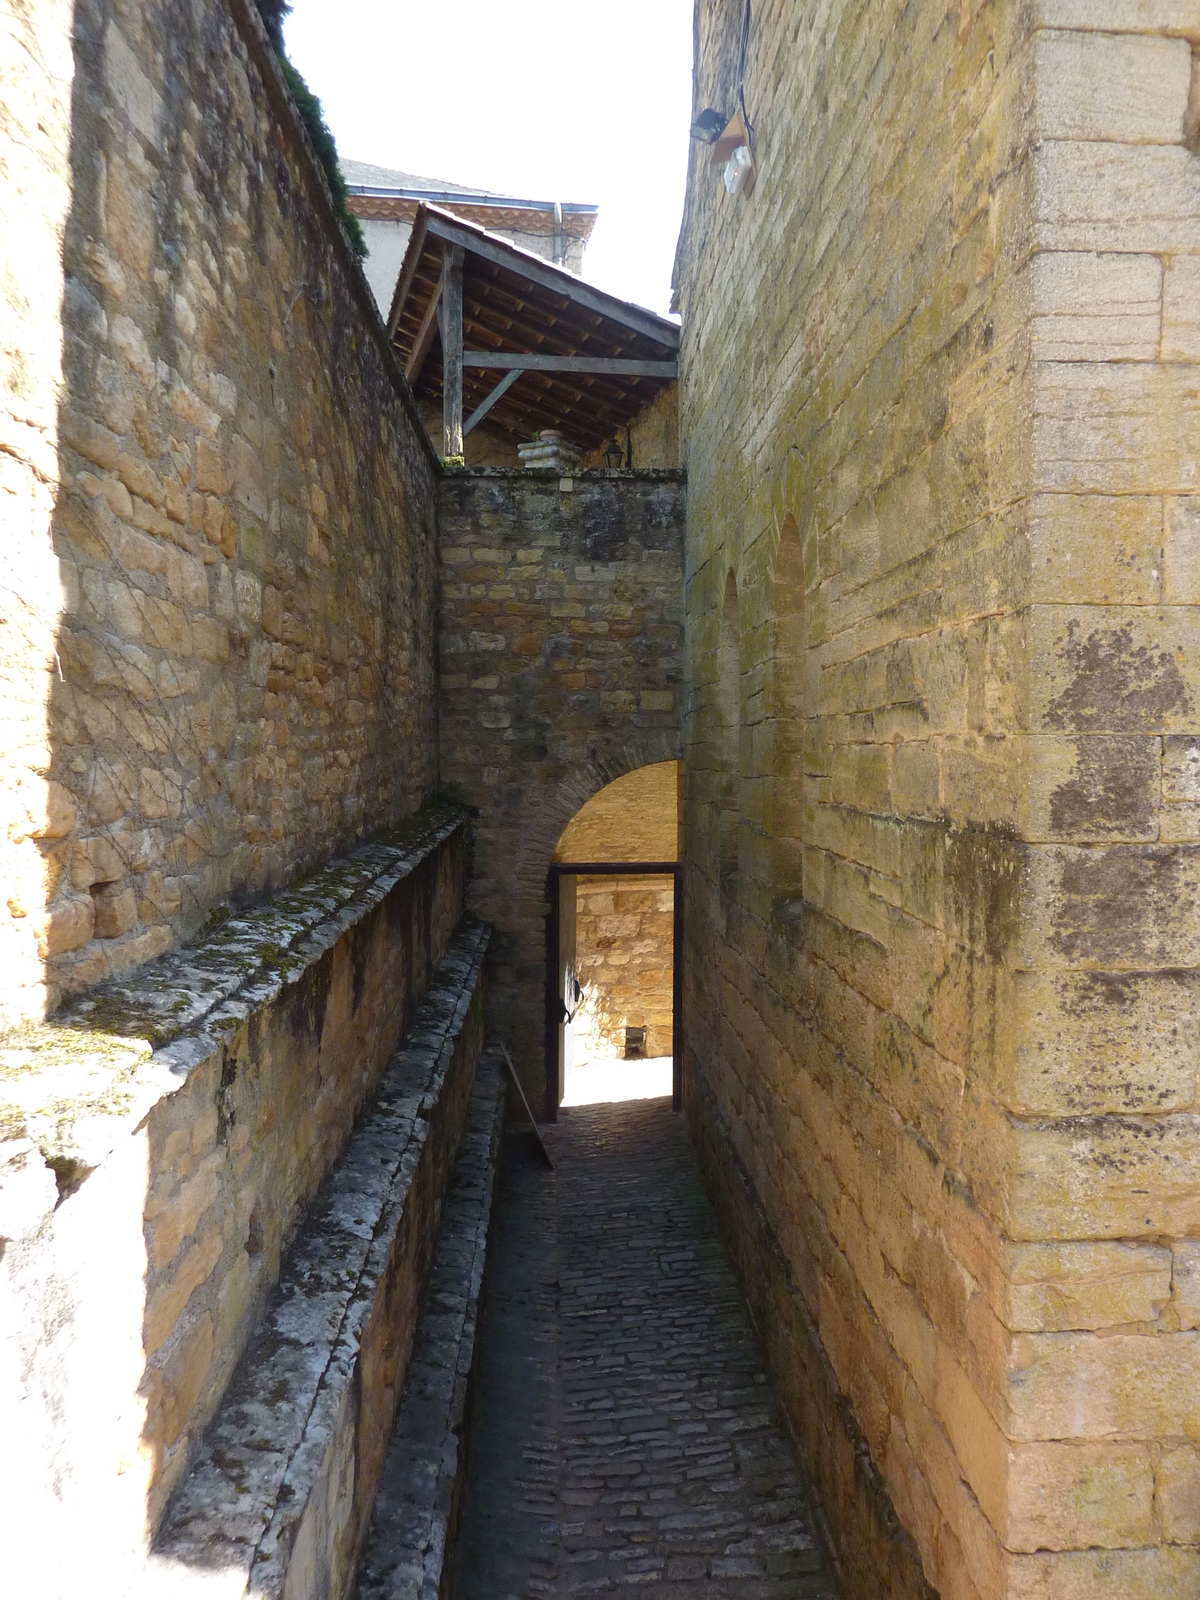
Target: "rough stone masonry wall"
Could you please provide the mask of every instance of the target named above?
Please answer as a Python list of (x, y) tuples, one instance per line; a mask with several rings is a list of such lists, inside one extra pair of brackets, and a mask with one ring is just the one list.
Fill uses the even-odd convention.
[(359, 269), (354, 265), (249, 1), (5, 0), (0, 35), (0, 207), (5, 217), (5, 282), (0, 327), (0, 503), (3, 519), (3, 735), (7, 759), (0, 789), (0, 943), (7, 1019), (37, 1014), (70, 991), (136, 965), (194, 929), (217, 902), (260, 892), (353, 839), (411, 813), (436, 783), (433, 463)]
[(470, 908), (495, 927), (487, 993), (490, 1025), (508, 1036), (528, 1095), (541, 1103), (547, 874), (561, 833), (579, 808), (610, 781), (648, 763), (678, 759), (681, 727), (683, 483), (679, 472), (588, 472), (568, 480), (549, 474), (485, 469), (447, 474), (440, 485), (441, 610), (439, 635), (441, 771), (443, 782), (477, 814)]
[[(1197, 557), (1200, 159), (1185, 142), (1198, 121), (1200, 14), (1185, 0), (922, 0), (901, 9), (845, 0), (809, 7), (777, 0), (754, 7), (745, 95), (757, 133), (755, 193), (733, 200), (695, 149), (678, 268), (683, 321), (681, 411), (688, 479), (685, 1097), (799, 1451), (817, 1483), (849, 1594), (1049, 1597), (1181, 1597), (1200, 1588), (1200, 1271), (1200, 1126), (1196, 1077), (1200, 637)], [(740, 2), (699, 0), (696, 108), (734, 104)]]
[(672, 1054), (674, 895), (671, 877), (670, 876), (582, 877), (574, 880), (577, 887), (576, 976), (585, 993), (574, 1018), (572, 1064), (624, 1058), (626, 1025), (646, 1026), (646, 1057), (664, 1057)]

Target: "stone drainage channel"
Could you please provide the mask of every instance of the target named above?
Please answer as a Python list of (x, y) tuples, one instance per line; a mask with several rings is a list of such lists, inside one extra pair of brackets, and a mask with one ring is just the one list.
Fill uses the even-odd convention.
[(527, 1597), (610, 1593), (648, 1584), (656, 1596), (831, 1600), (837, 1591), (758, 1357), (746, 1309), (720, 1242), (683, 1122), (664, 1100), (572, 1108), (550, 1133), (556, 1169), (548, 1172), (527, 1137), (511, 1130), (505, 1142), (491, 1218), (485, 1298), (461, 1517), (443, 1586), (457, 1600), (523, 1600)]

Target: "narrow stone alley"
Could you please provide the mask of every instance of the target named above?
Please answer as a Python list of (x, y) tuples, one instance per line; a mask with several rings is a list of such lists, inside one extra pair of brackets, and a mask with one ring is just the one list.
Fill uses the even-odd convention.
[(549, 1172), (521, 1133), (509, 1134), (499, 1175), (489, 1250), (487, 1300), (463, 1514), (453, 1565), (454, 1600), (524, 1600), (527, 1596), (608, 1593), (647, 1583), (659, 1597), (717, 1595), (759, 1600), (823, 1600), (837, 1592), (760, 1364), (746, 1310), (717, 1233), (684, 1125), (664, 1100), (572, 1108), (551, 1132), (556, 1171)]

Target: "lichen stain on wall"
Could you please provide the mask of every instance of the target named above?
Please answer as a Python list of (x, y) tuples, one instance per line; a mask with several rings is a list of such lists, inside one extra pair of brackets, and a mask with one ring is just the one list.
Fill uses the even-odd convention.
[[(795, 1438), (827, 1508), (849, 1595), (976, 1596), (1190, 1594), (1200, 1586), (1200, 1468), (1193, 1416), (1175, 1385), (1196, 1361), (1197, 1098), (1194, 1043), (1200, 976), (1198, 409), (1200, 159), (1186, 130), (1195, 113), (1197, 21), (1175, 4), (1038, 9), (976, 0), (886, 8), (849, 0), (818, 8), (768, 0), (753, 7), (744, 97), (757, 134), (755, 192), (733, 198), (694, 145), (678, 260), (681, 424), (688, 470), (685, 1035), (684, 1096)], [(695, 111), (735, 103), (741, 0), (698, 0)], [(769, 711), (789, 700), (804, 732), (799, 770), (784, 770)], [(787, 618), (800, 621), (789, 685), (778, 643)], [(729, 584), (737, 585), (738, 636), (722, 651)], [(801, 593), (787, 579), (788, 526), (800, 544)], [(780, 894), (781, 837), (797, 866)]]

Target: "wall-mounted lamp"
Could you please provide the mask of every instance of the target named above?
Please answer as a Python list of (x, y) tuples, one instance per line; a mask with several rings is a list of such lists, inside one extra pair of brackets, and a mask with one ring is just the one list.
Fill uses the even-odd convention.
[(754, 129), (747, 114), (744, 89), (746, 62), (751, 28), (751, 0), (746, 0), (743, 15), (739, 51), (736, 103), (740, 108), (730, 117), (711, 107), (702, 111), (690, 125), (690, 138), (711, 148), (711, 164), (724, 167), (724, 185), (730, 195), (749, 194), (754, 188), (756, 177), (753, 140)]
[(623, 453), (615, 437), (606, 447), (603, 453), (605, 464), (611, 471), (621, 467), (623, 460)]
[(708, 145), (714, 144), (720, 136), (728, 121), (726, 114), (709, 107), (701, 112), (690, 126), (690, 137), (697, 142)]

